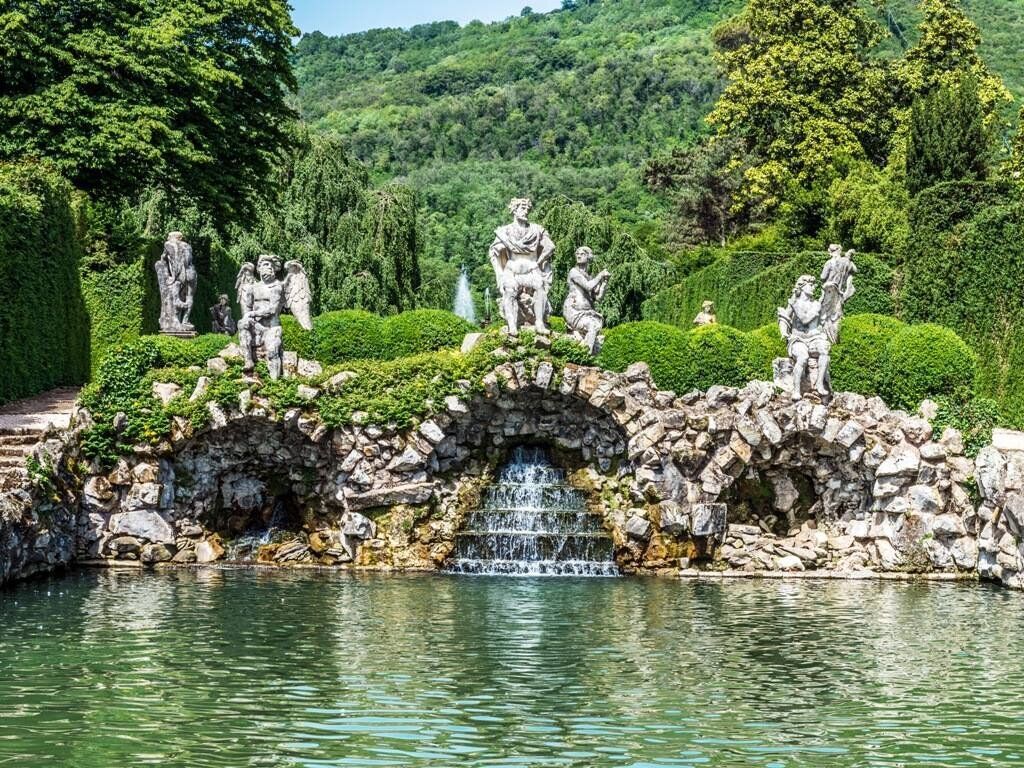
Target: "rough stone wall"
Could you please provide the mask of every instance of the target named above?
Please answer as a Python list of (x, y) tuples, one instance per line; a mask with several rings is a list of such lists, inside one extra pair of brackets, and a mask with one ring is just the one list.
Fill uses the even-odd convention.
[(50, 571), (68, 565), (74, 557), (78, 498), (73, 490), (75, 483), (69, 471), (69, 446), (73, 445), (72, 439), (49, 438), (34, 447), (31, 455), (38, 467), (46, 467), (55, 482), (39, 483), (30, 475), (20, 487), (11, 488), (0, 493), (0, 585)]
[[(263, 553), (266, 560), (282, 563), (354, 564), (382, 568), (436, 568), (449, 556), (464, 513), (510, 445), (527, 441), (551, 444), (575, 470), (577, 483), (590, 492), (615, 540), (617, 560), (625, 570), (677, 569), (682, 566), (752, 570), (839, 569), (974, 571), (977, 565), (978, 519), (966, 488), (974, 469), (953, 429), (936, 439), (925, 419), (889, 410), (882, 401), (843, 393), (827, 407), (808, 398), (794, 404), (765, 382), (683, 395), (656, 390), (646, 366), (638, 364), (621, 374), (569, 364), (558, 376), (551, 364), (505, 363), (484, 378), (484, 393), (448, 398), (431, 417), (409, 431), (368, 424), (328, 430), (313, 411), (293, 410), (276, 417), (258, 399), (243, 396), (237, 408), (215, 410), (211, 427), (195, 436), (182, 421), (168, 445), (140, 449), (108, 473), (94, 473), (85, 484), (78, 539), (78, 557), (211, 562), (221, 557), (226, 539), (271, 514), (272, 504), (284, 498), (301, 513), (293, 541)], [(755, 481), (769, 487), (772, 527), (728, 520), (742, 484)], [(802, 483), (810, 491), (807, 507), (796, 516)]]
[(982, 500), (971, 526), (977, 530), (980, 555), (978, 570), (981, 575), (1017, 589), (1024, 589), (1024, 435), (997, 431), (993, 445), (984, 448), (977, 457), (977, 484)]

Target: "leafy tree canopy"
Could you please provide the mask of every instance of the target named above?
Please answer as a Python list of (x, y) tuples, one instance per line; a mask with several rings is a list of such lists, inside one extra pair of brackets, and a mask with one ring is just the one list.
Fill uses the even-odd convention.
[(49, 160), (77, 186), (97, 198), (116, 199), (136, 196), (148, 188), (163, 187), (174, 197), (191, 198), (222, 222), (247, 215), (270, 170), (275, 153), (287, 142), (287, 126), (295, 117), (286, 102), (286, 93), (296, 87), (289, 59), (295, 34), (286, 0), (9, 0), (0, 15), (0, 159), (35, 155)]

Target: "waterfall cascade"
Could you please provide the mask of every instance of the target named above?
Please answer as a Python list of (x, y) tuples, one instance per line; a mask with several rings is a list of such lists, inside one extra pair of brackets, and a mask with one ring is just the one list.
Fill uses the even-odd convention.
[(552, 465), (545, 450), (535, 447), (515, 448), (509, 462), (501, 471), (497, 482), (486, 490), (482, 508), (470, 513), (465, 529), (457, 535), (456, 544), (448, 570), (455, 573), (480, 574), (613, 576), (620, 574), (614, 559), (613, 539), (603, 527), (599, 516), (587, 511), (583, 494), (566, 483), (564, 471)]
[(476, 320), (475, 309), (471, 293), (468, 272), (463, 268), (458, 282), (454, 301), (453, 312), (469, 322), (475, 324)]

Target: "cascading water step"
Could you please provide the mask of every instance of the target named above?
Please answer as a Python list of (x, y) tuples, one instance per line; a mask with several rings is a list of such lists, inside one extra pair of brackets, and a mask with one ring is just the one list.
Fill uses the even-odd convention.
[(482, 508), (470, 512), (463, 531), (457, 534), (455, 547), (446, 570), (453, 573), (537, 576), (560, 575), (591, 576), (614, 576), (620, 573), (614, 561), (614, 543), (598, 515), (588, 512), (584, 494), (566, 483), (564, 471), (554, 466), (542, 448), (515, 448), (508, 464), (499, 473), (498, 481), (484, 492)]

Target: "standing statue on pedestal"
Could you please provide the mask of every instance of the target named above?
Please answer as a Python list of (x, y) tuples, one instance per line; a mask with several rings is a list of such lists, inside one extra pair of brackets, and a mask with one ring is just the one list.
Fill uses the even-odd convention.
[[(814, 276), (804, 275), (799, 278), (787, 306), (778, 310), (779, 326), (782, 337), (787, 341), (788, 363), (792, 369), (791, 393), (794, 401), (800, 400), (803, 395), (805, 382), (823, 398), (831, 397), (830, 358), (831, 348), (839, 340), (839, 329), (845, 303), (854, 295), (853, 276), (857, 270), (852, 261), (853, 250), (844, 255), (839, 246), (834, 245), (829, 248), (830, 257), (822, 273), (822, 294), (820, 299), (814, 299), (816, 283)], [(811, 377), (811, 366), (817, 369)]]
[(604, 325), (604, 317), (596, 310), (596, 306), (604, 296), (611, 273), (605, 270), (592, 279), (587, 269), (593, 257), (593, 251), (585, 246), (575, 250), (576, 266), (569, 272), (568, 279), (569, 290), (563, 306), (563, 315), (568, 327), (573, 333), (574, 338), (584, 344), (593, 356), (599, 351), (601, 339), (599, 334)]
[(195, 329), (189, 320), (193, 304), (197, 281), (197, 275), (193, 262), (191, 246), (184, 240), (181, 232), (170, 232), (159, 260), (155, 264), (161, 301), (159, 324), (162, 333), (173, 335), (195, 336)]
[(283, 373), (282, 330), (280, 316), (285, 309), (290, 309), (301, 326), (308, 331), (312, 329), (310, 286), (302, 265), (296, 261), (285, 262), (286, 275), (283, 281), (278, 278), (281, 262), (278, 256), (261, 255), (255, 267), (250, 263), (242, 264), (237, 281), (238, 301), (243, 313), (238, 323), (240, 345), (242, 349), (245, 371), (250, 374), (255, 368), (256, 360), (261, 356), (265, 358), (271, 379), (280, 379)]
[(496, 276), (500, 297), (499, 306), (510, 336), (515, 337), (521, 325), (533, 325), (537, 333), (546, 336), (549, 332), (546, 322), (550, 309), (548, 298), (552, 280), (551, 258), (556, 247), (546, 230), (539, 225), (528, 222), (533, 202), (524, 198), (512, 200), (508, 208), (515, 221), (496, 230), (496, 237), (490, 249), (489, 257)]
[(211, 322), (211, 333), (218, 334), (233, 335), (237, 331), (237, 327), (231, 313), (231, 309), (229, 298), (226, 294), (221, 294), (218, 298), (218, 303), (210, 308)]

